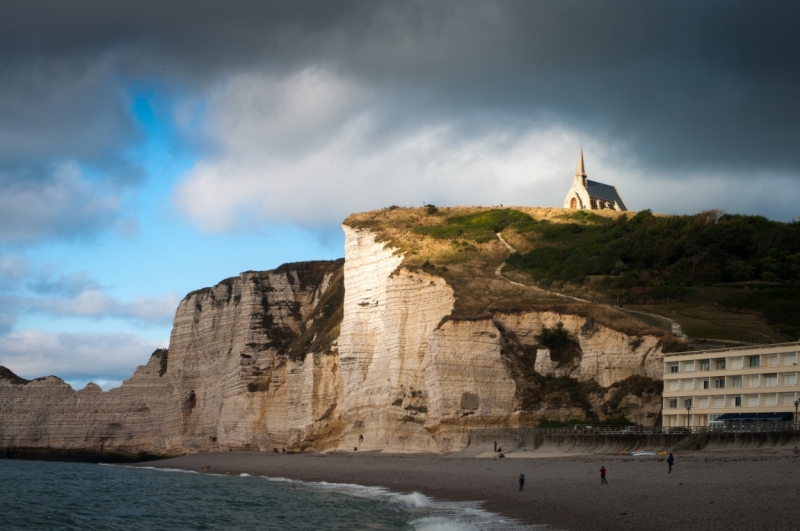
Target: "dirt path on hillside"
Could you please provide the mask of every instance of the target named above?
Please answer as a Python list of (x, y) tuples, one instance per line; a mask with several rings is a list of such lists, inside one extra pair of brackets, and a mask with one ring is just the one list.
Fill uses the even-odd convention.
[[(495, 270), (495, 275), (514, 285), (528, 288), (532, 288), (545, 293), (572, 300), (594, 304), (602, 304), (589, 300), (580, 298), (533, 286), (529, 286), (512, 280), (506, 277), (501, 273), (506, 263), (505, 259)], [(689, 339), (682, 331), (680, 323), (673, 319), (668, 317), (656, 314), (626, 309), (619, 306), (612, 306), (618, 310), (629, 314), (634, 313), (659, 318), (669, 323), (673, 335)], [(517, 252), (519, 252), (503, 238), (501, 233), (495, 233), (496, 237), (509, 250), (509, 255)]]

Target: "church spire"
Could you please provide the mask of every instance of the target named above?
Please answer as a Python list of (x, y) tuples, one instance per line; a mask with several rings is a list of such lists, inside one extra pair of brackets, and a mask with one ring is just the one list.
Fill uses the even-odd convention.
[(584, 165), (584, 160), (582, 148), (581, 146), (580, 152), (577, 170), (576, 169), (575, 177), (584, 177), (585, 179), (586, 175)]

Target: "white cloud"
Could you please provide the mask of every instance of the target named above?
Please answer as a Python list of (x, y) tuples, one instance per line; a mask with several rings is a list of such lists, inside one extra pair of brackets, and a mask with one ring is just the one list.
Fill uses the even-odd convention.
[[(631, 210), (651, 209), (658, 212), (692, 213), (710, 207), (745, 213), (763, 212), (772, 199), (765, 183), (776, 182), (775, 175), (751, 180), (747, 196), (730, 186), (730, 176), (654, 173), (643, 167), (631, 148), (611, 135), (601, 136), (547, 122), (522, 122), (498, 115), (483, 116), (468, 127), (458, 123), (431, 120), (393, 127), (391, 115), (383, 110), (392, 103), (392, 95), (383, 95), (379, 102), (371, 90), (331, 72), (314, 67), (282, 78), (242, 74), (212, 90), (206, 102), (202, 129), (217, 148), (188, 171), (173, 198), (180, 211), (204, 231), (219, 232), (255, 228), (262, 224), (289, 222), (308, 227), (320, 227), (337, 223), (351, 213), (392, 205), (420, 205), (424, 202), (446, 205), (516, 205), (561, 206), (572, 179), (579, 148), (583, 145), (590, 178), (617, 186)], [(789, 210), (800, 190), (790, 185), (774, 216)]]
[(61, 316), (80, 317), (97, 319), (106, 318), (118, 318), (156, 324), (170, 324), (181, 298), (177, 292), (172, 292), (156, 297), (138, 297), (131, 302), (120, 301), (99, 290), (89, 290), (72, 297), (43, 297), (20, 295), (0, 295), (0, 301), (5, 308), (12, 309), (17, 313), (31, 313), (35, 312)]
[(95, 319), (114, 318), (130, 320), (148, 324), (170, 324), (181, 298), (178, 292), (170, 292), (154, 297), (139, 296), (132, 301), (123, 301), (109, 295), (94, 278), (84, 271), (73, 273), (57, 273), (50, 264), (34, 268), (23, 258), (11, 255), (0, 256), (0, 333), (10, 330), (20, 313), (42, 313), (59, 316), (79, 317)]
[(75, 273), (54, 275), (49, 267), (36, 274), (34, 279), (27, 283), (27, 287), (36, 293), (45, 294), (60, 294), (73, 296), (91, 290), (95, 290), (100, 288), (98, 282), (89, 276), (86, 272), (82, 271)]
[(56, 165), (48, 175), (27, 179), (7, 173), (0, 176), (3, 192), (0, 196), (0, 241), (15, 243), (24, 243), (53, 238), (76, 238), (86, 237), (112, 228), (124, 232), (130, 231), (129, 220), (121, 219), (122, 204), (119, 194), (103, 185), (87, 180), (75, 162), (63, 162)]
[(637, 210), (649, 209), (664, 214), (689, 214), (712, 209), (720, 209), (730, 213), (759, 214), (778, 221), (789, 222), (800, 213), (800, 189), (797, 185), (797, 178), (789, 175), (753, 175), (748, 179), (738, 179), (732, 182), (728, 173), (683, 174), (679, 177), (665, 172), (653, 174), (636, 168), (622, 178), (622, 198)]
[(155, 349), (166, 346), (166, 342), (158, 342), (148, 341), (136, 335), (128, 333), (58, 333), (33, 330), (21, 330), (0, 337), (0, 364), (8, 368), (21, 377), (32, 378), (50, 375), (55, 375), (69, 381), (84, 382), (91, 380), (108, 384), (121, 381), (130, 377), (137, 366), (145, 364)]
[[(464, 135), (458, 124), (443, 123), (404, 128), (387, 135), (386, 115), (378, 109), (370, 91), (331, 73), (312, 68), (281, 80), (251, 75), (238, 77), (214, 91), (208, 100), (205, 127), (210, 138), (217, 140), (217, 155), (203, 159), (190, 170), (175, 192), (175, 203), (195, 223), (207, 231), (225, 231), (261, 223), (289, 221), (306, 226), (319, 226), (338, 222), (352, 212), (396, 204), (420, 204), (424, 201), (443, 204), (557, 204), (569, 185), (581, 138), (576, 132), (559, 127), (521, 131), (490, 122), (480, 135)], [(596, 160), (614, 148), (589, 141)]]

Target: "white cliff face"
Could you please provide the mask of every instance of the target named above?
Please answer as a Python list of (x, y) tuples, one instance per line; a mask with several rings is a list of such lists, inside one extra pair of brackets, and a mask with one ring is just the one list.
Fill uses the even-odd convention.
[(530, 312), (518, 314), (497, 314), (494, 319), (504, 328), (513, 331), (520, 343), (533, 346), (538, 343), (535, 336), (541, 333), (543, 327), (554, 328), (561, 322), (564, 328), (578, 343), (582, 353), (575, 363), (560, 367), (550, 359), (550, 350), (543, 348), (538, 350), (535, 365), (536, 371), (545, 376), (570, 376), (580, 381), (594, 380), (604, 388), (633, 375), (645, 376), (660, 380), (662, 372), (663, 354), (655, 336), (632, 337), (601, 325), (594, 324), (579, 316), (561, 314), (553, 312)]
[(170, 400), (168, 388), (155, 384), (159, 379), (160, 361), (155, 355), (146, 366), (139, 367), (133, 377), (121, 387), (105, 393), (96, 385), (90, 384), (83, 390), (76, 391), (60, 379), (52, 376), (37, 379), (24, 384), (13, 378), (0, 378), (0, 454), (16, 449), (27, 449), (22, 455), (41, 456), (74, 454), (80, 457), (110, 449), (119, 456), (134, 457), (145, 454), (172, 454), (160, 450), (168, 445), (163, 434), (164, 406)]
[(334, 352), (307, 352), (295, 361), (288, 357), (289, 348), (329, 286), (341, 263), (319, 262), (286, 266), (267, 273), (247, 272), (210, 288), (191, 293), (181, 302), (176, 314), (168, 353), (158, 351), (119, 388), (103, 393), (95, 384), (76, 392), (58, 378), (50, 377), (26, 383), (0, 374), (0, 450), (32, 455), (66, 451), (133, 457), (143, 455), (172, 455), (201, 450), (228, 449), (266, 449), (284, 447), (316, 435), (320, 427), (317, 422), (331, 404), (341, 402), (341, 386), (337, 383), (338, 360)]
[[(509, 359), (509, 344), (536, 352), (530, 370), (544, 376), (567, 376), (606, 387), (636, 375), (660, 379), (663, 356), (655, 336), (631, 337), (578, 316), (546, 312), (497, 313), (490, 319), (452, 320), (455, 294), (442, 277), (402, 267), (403, 257), (375, 239), (374, 233), (345, 226), (346, 263), (318, 262), (288, 265), (269, 272), (249, 272), (186, 296), (176, 312), (169, 352), (157, 353), (119, 388), (106, 393), (92, 385), (79, 392), (53, 376), (24, 384), (0, 367), (0, 456), (69, 451), (121, 456), (170, 455), (203, 450), (235, 449), (288, 450), (375, 449), (394, 452), (451, 452), (466, 446), (471, 428), (512, 427), (535, 421), (537, 416), (574, 418), (582, 413), (574, 404), (543, 406), (535, 413), (521, 411), (518, 385), (530, 385), (520, 379), (519, 360)], [(555, 328), (560, 322), (580, 348), (580, 355), (560, 367), (535, 340), (544, 327)], [(630, 410), (661, 404), (646, 397), (621, 401)], [(331, 338), (322, 346), (314, 342), (323, 332)]]
[(501, 355), (500, 334), (492, 321), (484, 319), (473, 321), (446, 321), (429, 339), (430, 358), (426, 368), (426, 379), (431, 389), (431, 406), (426, 428), (437, 434), (440, 451), (445, 452), (460, 450), (468, 444), (468, 428), (507, 426), (513, 421), (516, 385)]
[(455, 300), (452, 290), (440, 277), (399, 267), (402, 260), (370, 233), (345, 227), (346, 249), (344, 318), (339, 339), (341, 371), (345, 393), (342, 410), (343, 428), (342, 448), (380, 449), (395, 452), (430, 451), (445, 452), (464, 448), (469, 428), (515, 424), (516, 383), (501, 353), (502, 331), (509, 331), (522, 345), (535, 345), (543, 327), (555, 328), (559, 321), (578, 343), (583, 354), (565, 367), (557, 368), (546, 349), (540, 349), (535, 368), (543, 375), (571, 376), (582, 382), (593, 378), (604, 388), (635, 374), (658, 378), (663, 357), (655, 337), (634, 338), (576, 316), (545, 312), (494, 315), (494, 319), (449, 320)]
[(500, 357), (499, 334), (490, 321), (474, 323), (443, 321), (452, 312), (454, 301), (452, 290), (441, 277), (397, 268), (402, 260), (383, 244), (375, 242), (374, 234), (345, 227), (346, 241), (345, 292), (344, 316), (339, 343), (342, 376), (345, 392), (343, 415), (343, 448), (357, 447), (400, 452), (423, 451), (446, 451), (466, 443), (463, 417), (482, 418), (509, 416), (513, 402), (514, 384)]

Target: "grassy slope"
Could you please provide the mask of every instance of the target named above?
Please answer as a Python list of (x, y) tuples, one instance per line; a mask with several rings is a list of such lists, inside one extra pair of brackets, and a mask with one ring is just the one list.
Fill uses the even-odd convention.
[(536, 287), (534, 281), (523, 279), (530, 287), (524, 288), (514, 285), (495, 275), (495, 271), (508, 255), (508, 251), (495, 235), (495, 231), (503, 231), (504, 236), (512, 227), (519, 227), (541, 219), (554, 224), (563, 223), (563, 210), (552, 208), (517, 208), (495, 209), (483, 207), (438, 208), (433, 214), (427, 208), (393, 208), (351, 215), (343, 223), (354, 228), (370, 229), (378, 234), (378, 240), (386, 242), (404, 255), (403, 266), (412, 269), (423, 269), (445, 278), (455, 292), (456, 302), (452, 318), (458, 319), (488, 317), (497, 311), (506, 312), (533, 310), (548, 310), (591, 317), (597, 322), (633, 335), (650, 334), (661, 335), (665, 332), (604, 304), (589, 304), (558, 297)]
[[(565, 213), (560, 225), (544, 222), (513, 225), (504, 235), (522, 252), (509, 258), (509, 277), (601, 302), (624, 305), (633, 309), (668, 316), (681, 323), (685, 333), (693, 337), (754, 342), (792, 341), (800, 335), (800, 224), (773, 222), (758, 216), (730, 216), (711, 211), (691, 216), (654, 216), (646, 211), (633, 216), (620, 216), (615, 219), (589, 212)], [(666, 326), (665, 322), (640, 316), (658, 326)]]

